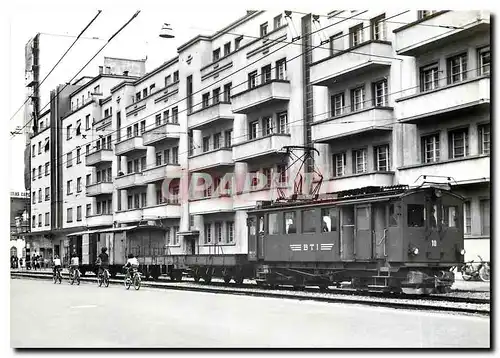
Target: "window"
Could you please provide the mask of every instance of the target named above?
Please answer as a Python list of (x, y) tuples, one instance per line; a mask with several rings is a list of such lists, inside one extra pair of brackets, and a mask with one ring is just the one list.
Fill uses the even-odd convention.
[(91, 204), (87, 204), (86, 207), (86, 217), (92, 216), (91, 215)]
[(482, 199), (484, 200), (480, 200), (480, 205), (481, 225), (481, 235), (490, 235), (490, 199)]
[(227, 83), (229, 84), (224, 85), (224, 97), (223, 101), (227, 103), (230, 103), (231, 101), (231, 91), (232, 83)]
[(32, 218), (32, 227), (35, 228), (36, 226), (36, 215), (33, 215)]
[(464, 234), (469, 235), (470, 235), (472, 231), (471, 230), (472, 225), (471, 224), (471, 202), (469, 201), (465, 201), (464, 204)]
[(222, 243), (222, 223), (218, 222), (216, 222), (215, 225), (215, 239), (216, 239), (218, 243)]
[(224, 45), (224, 56), (226, 56), (230, 54), (231, 50), (231, 43), (229, 42), (225, 44)]
[(262, 120), (262, 135), (265, 136), (272, 134), (272, 118), (270, 117), (264, 117)]
[(214, 62), (218, 60), (219, 60), (220, 56), (220, 48), (213, 51), (213, 60)]
[(73, 217), (72, 212), (73, 214), (73, 209), (71, 208), (67, 208), (67, 223), (73, 222)]
[(169, 121), (169, 110), (165, 110), (163, 113), (163, 121), (166, 123), (170, 122)]
[(286, 59), (282, 59), (276, 62), (276, 79), (281, 80), (286, 80)]
[(156, 166), (158, 166), (162, 165), (162, 152), (157, 152), (156, 155)]
[(463, 81), (467, 79), (467, 54), (466, 53), (449, 58), (447, 62), (448, 68), (448, 83), (451, 84)]
[(278, 215), (277, 213), (270, 213), (268, 216), (268, 231), (269, 235), (274, 235), (279, 234), (279, 230)]
[(458, 208), (457, 206), (453, 206), (443, 205), (442, 208), (442, 227), (458, 227)]
[(214, 136), (214, 149), (219, 149), (221, 146), (221, 133), (219, 132), (220, 133), (215, 133)]
[(146, 88), (144, 89), (143, 90), (143, 98), (146, 98), (148, 94), (148, 89)]
[(360, 173), (365, 173), (367, 170), (367, 149), (365, 148), (366, 149), (354, 150), (353, 152), (354, 170), (353, 170), (355, 174)]
[(173, 74), (173, 81), (174, 83), (179, 81), (179, 71), (175, 71)]
[(42, 214), (39, 214), (38, 217), (38, 226), (41, 227), (42, 225)]
[(420, 68), (420, 88), (422, 92), (433, 90), (438, 88), (439, 84), (438, 67), (437, 63), (424, 67)]
[(213, 104), (216, 104), (220, 102), (220, 88), (217, 88), (213, 90), (213, 94), (212, 98)]
[(49, 162), (45, 163), (45, 176), (49, 175), (49, 163), (47, 163)]
[(203, 152), (206, 152), (210, 150), (210, 137), (208, 136), (203, 138)]
[(77, 221), (82, 221), (82, 206), (77, 206)]
[(171, 83), (171, 75), (169, 75), (165, 77), (165, 87), (169, 86)]
[(49, 151), (50, 147), (50, 145), (49, 138), (46, 138), (46, 142), (44, 147), (44, 151), (46, 152)]
[(41, 203), (42, 201), (42, 189), (39, 189), (38, 192), (38, 202)]
[(271, 65), (267, 65), (261, 68), (261, 83), (265, 83), (271, 80)]
[(71, 129), (72, 125), (68, 125), (67, 128), (67, 133), (66, 138), (67, 140), (71, 139)]
[(127, 208), (129, 209), (133, 209), (133, 197), (132, 195), (128, 195), (127, 200)]
[(45, 201), (49, 201), (50, 199), (50, 189), (51, 188), (47, 187), (45, 189)]
[(322, 227), (321, 231), (324, 232), (328, 232), (337, 231), (337, 209), (335, 208), (323, 208), (322, 210), (321, 208), (322, 223)]
[(76, 152), (77, 156), (76, 160), (77, 164), (81, 163), (81, 149), (79, 148), (77, 148)]
[(331, 96), (331, 106), (332, 116), (338, 116), (343, 114), (343, 110), (345, 105), (344, 97), (344, 93), (340, 93), (333, 96)]
[(32, 157), (35, 157), (36, 155), (36, 146), (34, 145), (32, 145)]
[(70, 153), (67, 153), (66, 164), (67, 167), (71, 167), (72, 165), (72, 152), (68, 152)]
[(173, 147), (172, 150), (172, 164), (178, 164), (178, 147)]
[(177, 124), (178, 122), (178, 107), (174, 107), (173, 109), (172, 107), (172, 122), (173, 124)]
[(161, 118), (161, 114), (157, 114), (155, 117), (155, 124), (157, 127), (161, 125), (162, 121)]
[(284, 230), (286, 234), (288, 234), (297, 233), (296, 222), (296, 213), (294, 212), (285, 212), (284, 215)]
[(282, 16), (281, 14), (275, 17), (274, 18), (274, 29), (276, 29), (280, 27), (281, 27), (282, 23)]
[(164, 160), (164, 164), (166, 164), (170, 163), (170, 149), (165, 149), (163, 152)]
[(241, 36), (235, 39), (235, 50), (238, 50), (240, 47), (242, 38), (244, 37)]
[(418, 10), (418, 19), (420, 20), (433, 14), (437, 12), (437, 10)]
[(490, 154), (490, 146), (491, 142), (490, 131), (490, 124), (484, 124), (486, 125), (482, 125), (478, 126), (479, 142), (479, 153), (484, 155), (485, 154)]
[(86, 155), (89, 155), (90, 153), (91, 145), (89, 144), (87, 145), (86, 146)]
[(96, 174), (96, 183), (101, 183), (102, 180), (101, 175), (101, 171), (97, 171)]
[(140, 208), (140, 196), (139, 194), (135, 194), (134, 197), (134, 208)]
[(141, 100), (141, 92), (137, 92), (136, 95), (136, 102)]
[(146, 125), (146, 121), (144, 120), (140, 122), (140, 132), (142, 135), (145, 131)]
[(248, 75), (248, 88), (251, 89), (255, 87), (256, 87), (257, 83), (257, 71), (254, 71), (249, 74)]
[(68, 180), (70, 181), (67, 181), (67, 195), (71, 195), (72, 193), (71, 188), (72, 184), (72, 180)]
[(375, 40), (386, 40), (385, 16), (385, 14), (383, 14), (371, 20), (371, 31), (372, 39)]
[(208, 93), (206, 93), (202, 95), (202, 107), (204, 108), (209, 106), (209, 100), (210, 94)]
[(37, 169), (33, 168), (32, 173), (32, 180), (35, 181), (36, 179), (36, 170)]
[(257, 138), (258, 128), (258, 121), (254, 121), (250, 123), (249, 128), (249, 139), (253, 139)]
[(146, 207), (147, 205), (147, 193), (141, 193), (141, 207)]
[(33, 191), (32, 196), (32, 204), (35, 204), (36, 202), (36, 193), (37, 192)]
[(281, 184), (286, 183), (286, 169), (285, 165), (278, 165), (277, 167), (277, 171), (279, 175), (279, 183)]
[(49, 226), (50, 224), (50, 213), (45, 213), (45, 226)]
[(398, 215), (396, 212), (395, 204), (394, 203), (390, 203), (392, 204), (389, 204), (389, 226), (392, 227), (397, 227), (398, 225)]
[(449, 132), (449, 159), (460, 158), (465, 157), (469, 155), (468, 142), (468, 130), (467, 128), (461, 129)]
[(309, 210), (306, 210), (302, 211), (302, 232), (305, 233), (312, 233), (316, 232), (316, 217), (314, 208)]
[(80, 177), (78, 178), (77, 179), (77, 192), (81, 192), (82, 191), (81, 182), (81, 177)]
[(89, 130), (90, 128), (90, 115), (87, 115), (85, 119), (86, 126), (86, 130)]
[(480, 48), (478, 52), (479, 58), (479, 66), (480, 66), (479, 70), (479, 74), (481, 75), (485, 75), (490, 74), (490, 65), (491, 61), (490, 46), (488, 46), (481, 49)]
[(431, 135), (422, 137), (421, 141), (422, 155), (422, 162), (425, 163), (438, 162), (440, 158), (440, 145), (439, 134), (435, 134)]
[(424, 227), (425, 223), (425, 210), (424, 205), (416, 204), (409, 204), (408, 203), (407, 208), (408, 227)]
[(364, 87), (359, 87), (352, 90), (351, 91), (351, 110), (354, 111), (360, 110), (364, 108), (364, 100), (365, 94)]
[(211, 224), (205, 224), (204, 227), (204, 243), (207, 244), (211, 243), (212, 241)]
[(172, 229), (172, 233), (173, 237), (174, 245), (179, 245), (179, 238), (177, 234), (179, 230), (179, 226), (173, 226)]
[(350, 47), (356, 46), (363, 42), (363, 24), (360, 24), (350, 29)]
[(334, 168), (334, 176), (337, 177), (344, 176), (346, 173), (346, 153), (340, 153), (333, 155)]
[(260, 25), (260, 37), (263, 37), (267, 35), (268, 31), (268, 24), (267, 22), (265, 23)]
[(227, 238), (227, 242), (229, 243), (233, 243), (234, 241), (234, 222), (232, 221), (228, 221), (230, 222), (226, 222)]
[(387, 81), (385, 78), (384, 80), (377, 82), (373, 84), (374, 92), (374, 105), (377, 106), (388, 106), (388, 86)]
[(135, 125), (134, 123), (133, 130), (133, 136), (136, 137), (139, 135), (139, 125), (137, 122)]
[(155, 84), (154, 83), (150, 85), (149, 89), (150, 95), (152, 93), (155, 88)]
[(127, 138), (131, 138), (132, 136), (132, 128), (130, 125), (127, 129)]
[(390, 156), (389, 145), (381, 145), (383, 146), (378, 146), (374, 147), (375, 163), (375, 170), (378, 171), (386, 171), (390, 170)]
[(142, 157), (140, 159), (141, 164), (141, 168), (140, 170), (141, 172), (147, 169), (146, 160), (146, 156)]
[(38, 145), (38, 154), (41, 154), (41, 142), (39, 142)]
[(282, 134), (287, 134), (289, 133), (289, 129), (288, 122), (287, 112), (283, 112), (278, 114), (278, 125), (279, 133)]
[(266, 179), (266, 185), (265, 183), (266, 188), (269, 188), (271, 186), (271, 182), (272, 176), (271, 168), (263, 168), (263, 170), (262, 172)]
[(225, 132), (225, 146), (226, 148), (230, 148), (232, 145), (232, 130), (228, 130), (226, 131)]

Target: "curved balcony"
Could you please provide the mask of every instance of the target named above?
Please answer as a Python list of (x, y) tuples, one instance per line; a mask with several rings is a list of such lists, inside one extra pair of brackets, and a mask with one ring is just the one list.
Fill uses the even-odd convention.
[(87, 186), (86, 189), (86, 196), (92, 197), (93, 196), (112, 194), (113, 192), (113, 183), (111, 182), (101, 182), (99, 183), (95, 183)]
[(194, 171), (207, 169), (215, 167), (226, 166), (234, 166), (233, 157), (233, 153), (231, 148), (220, 148), (218, 149), (203, 153), (189, 157), (189, 171)]
[(167, 203), (162, 203), (162, 204), (151, 206), (145, 207), (142, 209), (143, 213), (142, 214), (144, 220), (153, 220), (161, 218), (180, 218), (181, 214), (181, 207), (179, 204)]
[(291, 136), (288, 134), (272, 134), (270, 135), (235, 144), (233, 144), (233, 161), (243, 161), (271, 154), (280, 153), (283, 147), (286, 146), (291, 145)]
[(139, 209), (134, 209), (119, 211), (115, 212), (114, 217), (115, 221), (122, 223), (137, 222), (141, 220), (142, 220), (143, 213), (143, 209), (141, 208), (137, 208)]
[(86, 219), (86, 223), (88, 227), (113, 226), (113, 214), (101, 214), (99, 215), (95, 215), (87, 216)]
[(120, 156), (126, 155), (130, 155), (136, 152), (141, 151), (146, 151), (147, 148), (144, 145), (142, 136), (137, 136), (129, 138), (115, 144), (115, 155)]
[(143, 177), (142, 172), (137, 172), (139, 173), (132, 173), (121, 176), (115, 177), (115, 184), (117, 189), (124, 189), (133, 187), (138, 186), (147, 186), (145, 185)]
[(146, 184), (168, 179), (176, 178), (180, 178), (181, 172), (180, 165), (176, 164), (166, 164), (142, 171), (142, 182)]
[(331, 178), (323, 183), (321, 190), (322, 193), (329, 193), (339, 191), (347, 190), (369, 186), (389, 186), (394, 185), (394, 181), (395, 173), (392, 171), (387, 171), (383, 172), (371, 172), (355, 174), (350, 174), (343, 176)]
[(236, 94), (231, 97), (233, 113), (246, 114), (253, 111), (262, 106), (267, 106), (282, 102), (287, 102), (290, 100), (291, 92), (291, 86), (289, 81), (285, 80), (278, 80), (274, 79)]
[(85, 158), (85, 165), (88, 166), (94, 166), (101, 163), (108, 162), (112, 162), (113, 160), (114, 155), (112, 150), (110, 149), (101, 149), (94, 152), (88, 154)]
[(189, 207), (190, 214), (194, 214), (199, 215), (216, 213), (229, 212), (234, 211), (233, 206), (233, 196), (220, 196), (218, 197), (211, 197), (203, 198), (195, 200), (190, 200)]
[(206, 128), (216, 122), (221, 121), (225, 122), (234, 120), (234, 116), (231, 107), (231, 103), (225, 102), (221, 102), (198, 110), (188, 115), (188, 127), (191, 129), (197, 129), (201, 130)]
[(150, 130), (146, 131), (142, 135), (143, 145), (148, 146), (158, 144), (165, 141), (170, 140), (178, 140), (180, 137), (180, 125), (178, 124), (166, 123), (168, 124), (161, 125)]

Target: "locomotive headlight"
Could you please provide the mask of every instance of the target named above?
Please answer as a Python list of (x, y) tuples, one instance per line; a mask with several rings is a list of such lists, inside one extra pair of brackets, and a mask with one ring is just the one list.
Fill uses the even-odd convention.
[(418, 255), (419, 251), (419, 249), (417, 248), (413, 248), (412, 252), (414, 255)]
[(462, 249), (460, 252), (461, 255), (465, 255), (466, 252), (465, 249)]

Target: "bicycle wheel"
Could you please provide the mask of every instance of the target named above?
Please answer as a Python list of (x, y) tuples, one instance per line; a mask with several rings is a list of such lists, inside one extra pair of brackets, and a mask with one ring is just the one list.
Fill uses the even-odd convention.
[(104, 278), (104, 282), (106, 288), (107, 287), (109, 286), (109, 276), (106, 274)]
[(487, 266), (482, 266), (479, 272), (479, 277), (480, 277), (482, 281), (487, 282), (491, 281), (490, 280), (490, 268)]
[(54, 284), (58, 283), (57, 282), (57, 274), (54, 274), (53, 277)]
[(467, 281), (471, 280), (472, 276), (466, 273), (467, 271), (465, 266), (464, 265), (461, 269), (461, 272), (463, 280)]
[(77, 285), (80, 285), (80, 273), (77, 269), (76, 274)]
[(131, 284), (131, 279), (129, 278), (125, 278), (124, 283), (125, 286), (127, 290), (130, 288)]
[(73, 285), (75, 280), (75, 273), (73, 273), (75, 272), (71, 273), (69, 278), (70, 280), (70, 284)]
[(137, 290), (139, 290), (141, 285), (141, 279), (139, 275), (137, 274), (135, 274), (134, 277), (134, 288)]
[(98, 278), (98, 286), (101, 287), (103, 282), (103, 278), (99, 275)]
[(62, 282), (62, 274), (59, 272), (58, 274), (59, 284), (63, 283)]

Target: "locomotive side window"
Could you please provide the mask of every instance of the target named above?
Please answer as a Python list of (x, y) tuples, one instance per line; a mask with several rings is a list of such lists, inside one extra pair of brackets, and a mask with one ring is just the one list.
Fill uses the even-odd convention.
[(443, 205), (442, 210), (442, 226), (445, 227), (457, 227), (458, 219), (458, 207), (456, 206), (451, 206)]
[(285, 220), (284, 221), (285, 229), (285, 233), (288, 234), (296, 233), (297, 232), (296, 223), (296, 213), (294, 212), (285, 212), (284, 215)]
[(255, 219), (251, 218), (253, 219), (251, 219), (247, 221), (249, 226), (250, 231), (250, 235), (256, 235), (256, 223)]
[(259, 233), (264, 233), (264, 217), (260, 216), (262, 217), (259, 217)]
[(322, 224), (322, 232), (328, 232), (337, 231), (337, 209), (335, 208), (325, 208), (321, 210)]
[(430, 227), (433, 228), (437, 228), (437, 206), (438, 205), (434, 204), (431, 206), (430, 219), (429, 217)]
[(278, 214), (276, 213), (270, 213), (268, 217), (268, 227), (269, 235), (274, 235), (279, 234), (278, 218)]
[(302, 211), (302, 232), (305, 233), (315, 233), (316, 231), (316, 216), (314, 208), (309, 210), (306, 210)]
[(425, 223), (425, 209), (424, 205), (416, 204), (409, 204), (407, 205), (408, 227), (423, 227)]
[(369, 211), (368, 207), (357, 207), (356, 212), (357, 216), (356, 217), (356, 225), (358, 230), (369, 230), (370, 228), (370, 220)]
[(393, 203), (392, 202), (389, 206), (389, 226), (392, 227), (397, 227), (398, 225), (398, 219), (397, 214), (395, 208), (395, 204)]

